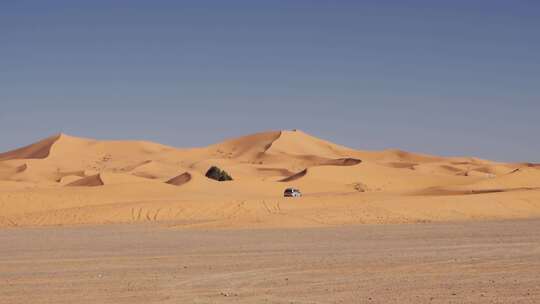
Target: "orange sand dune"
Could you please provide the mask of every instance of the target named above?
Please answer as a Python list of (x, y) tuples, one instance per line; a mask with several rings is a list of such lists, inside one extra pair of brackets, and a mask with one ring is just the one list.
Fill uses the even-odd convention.
[(52, 146), (60, 139), (61, 135), (56, 135), (51, 137), (50, 137), (36, 143), (19, 149), (4, 153), (0, 153), (0, 161), (10, 160), (15, 159), (42, 159), (48, 157), (50, 153)]
[(288, 182), (297, 180), (302, 178), (306, 176), (308, 172), (308, 169), (305, 169), (288, 177), (281, 180), (279, 181), (282, 182)]
[[(207, 147), (180, 149), (143, 141), (99, 141), (60, 134), (20, 149), (0, 154), (0, 226), (59, 225), (178, 221), (185, 227), (296, 227), (372, 223), (407, 223), (436, 221), (540, 217), (540, 171), (537, 165), (526, 163), (501, 163), (466, 157), (441, 157), (412, 153), (399, 150), (362, 151), (340, 146), (299, 131), (270, 131), (228, 140)], [(210, 166), (217, 166), (232, 174), (234, 181), (218, 182), (204, 176)], [(288, 187), (299, 187), (305, 197), (298, 199), (283, 199), (283, 190)]]
[(192, 176), (190, 173), (186, 172), (182, 174), (175, 177), (171, 179), (166, 182), (168, 184), (179, 186), (183, 185), (187, 183), (192, 180)]
[(82, 178), (68, 184), (65, 186), (77, 187), (81, 186), (82, 187), (86, 187), (103, 186), (104, 184), (103, 180), (102, 180), (100, 175), (98, 174), (99, 175), (95, 175)]

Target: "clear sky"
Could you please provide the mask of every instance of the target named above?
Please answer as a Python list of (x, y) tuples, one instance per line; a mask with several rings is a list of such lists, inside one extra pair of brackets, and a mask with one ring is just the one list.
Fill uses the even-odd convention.
[(314, 135), (359, 149), (395, 148), (442, 155), (470, 155), (505, 161), (540, 161), (540, 0), (453, 0), (289, 1), (226, 0), (207, 1), (69, 0), (0, 0), (0, 150), (7, 150), (59, 132), (102, 139), (143, 139), (181, 147), (206, 145), (230, 137), (271, 129), (301, 129)]

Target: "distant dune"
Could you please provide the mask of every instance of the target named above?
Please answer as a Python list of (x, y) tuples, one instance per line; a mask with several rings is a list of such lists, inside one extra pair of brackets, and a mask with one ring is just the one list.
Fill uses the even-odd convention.
[[(0, 227), (150, 222), (167, 222), (184, 227), (302, 227), (372, 223), (409, 223), (437, 221), (525, 218), (540, 217), (540, 165), (528, 163), (503, 163), (467, 157), (440, 157), (397, 150), (373, 151), (360, 151), (334, 144), (299, 131), (269, 131), (228, 140), (204, 148), (180, 149), (144, 141), (100, 141), (59, 134), (22, 148), (0, 154)], [(231, 174), (235, 180), (223, 183), (207, 179), (204, 175), (210, 166), (217, 166)], [(283, 190), (288, 187), (299, 187), (305, 196), (296, 200), (283, 198)]]

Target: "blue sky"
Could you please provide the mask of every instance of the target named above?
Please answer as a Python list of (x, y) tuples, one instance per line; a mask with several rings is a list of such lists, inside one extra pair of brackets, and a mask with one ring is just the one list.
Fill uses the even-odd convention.
[(0, 150), (7, 150), (59, 132), (103, 139), (144, 139), (181, 147), (206, 145), (226, 138), (269, 129), (301, 129), (314, 135), (359, 149), (397, 148), (441, 155), (469, 155), (498, 160), (540, 162), (540, 48), (540, 2), (531, 0), (423, 1), (277, 1), (139, 1), (135, 0), (51, 1), (2, 0), (0, 4)]

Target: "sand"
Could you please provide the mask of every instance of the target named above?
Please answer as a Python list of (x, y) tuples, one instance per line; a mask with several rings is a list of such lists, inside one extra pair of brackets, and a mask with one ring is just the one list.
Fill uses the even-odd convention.
[(512, 221), (382, 225), (361, 225), (328, 228), (212, 230), (178, 230), (166, 225), (115, 225), (4, 229), (0, 233), (0, 303), (19, 304), (106, 303), (296, 303), (540, 303), (540, 247), (540, 220)]
[[(0, 154), (0, 227), (166, 222), (175, 221), (178, 229), (273, 228), (306, 228), (363, 224), (414, 223), (479, 220), (526, 219), (540, 217), (540, 166), (528, 163), (502, 163), (470, 157), (441, 157), (396, 150), (374, 151), (360, 151), (334, 144), (297, 130), (265, 132), (228, 140), (207, 147), (183, 149), (143, 141), (102, 141), (59, 134), (22, 148)], [(232, 174), (234, 181), (217, 182), (204, 177), (206, 172), (213, 164)], [(283, 190), (289, 187), (299, 188), (305, 196), (298, 199), (283, 199)]]
[[(184, 149), (139, 141), (102, 141), (59, 134), (22, 148), (0, 155), (0, 303), (403, 303), (540, 303), (540, 298), (540, 211), (540, 165), (528, 163), (502, 163), (470, 157), (441, 157), (396, 150), (362, 151), (340, 146), (299, 131), (270, 131), (232, 139), (206, 147)], [(234, 181), (220, 182), (206, 178), (205, 173), (212, 166), (217, 166), (233, 175)], [(300, 188), (303, 198), (283, 198), (283, 191), (290, 187)]]

